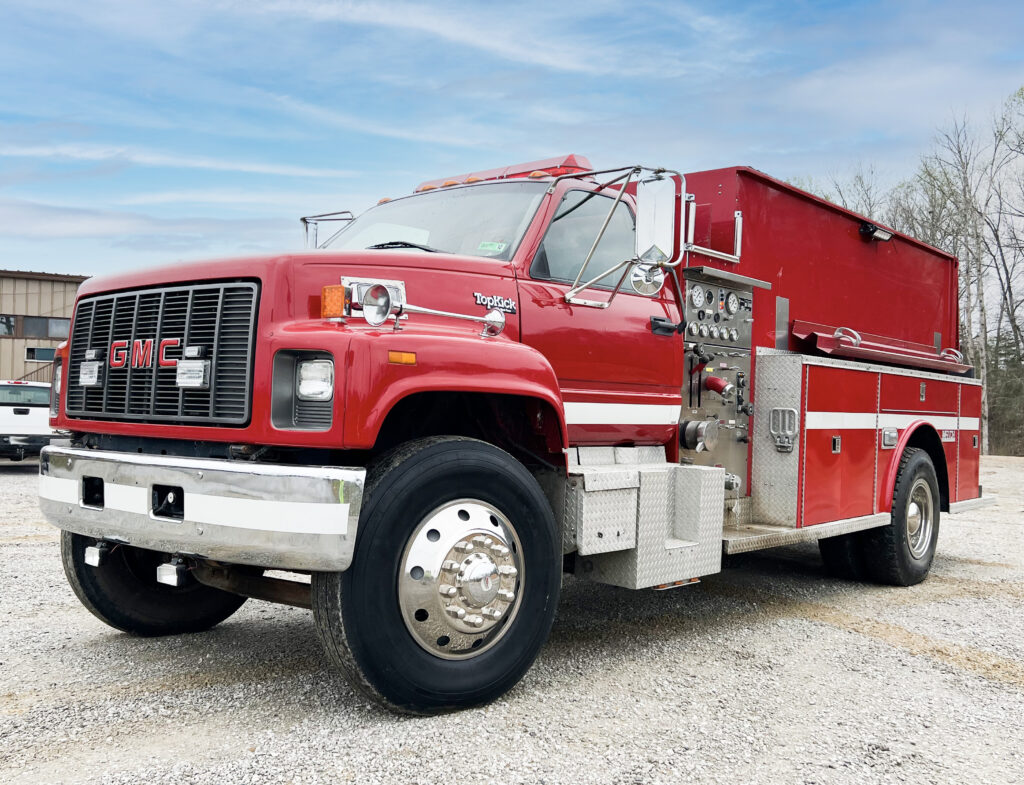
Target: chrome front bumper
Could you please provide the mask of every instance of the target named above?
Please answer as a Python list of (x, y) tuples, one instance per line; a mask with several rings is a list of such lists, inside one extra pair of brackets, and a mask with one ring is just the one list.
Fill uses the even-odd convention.
[[(347, 570), (352, 560), (365, 476), (363, 468), (316, 467), (108, 452), (51, 446), (43, 448), (40, 458), (40, 506), (50, 523), (67, 531), (154, 550), (270, 568), (319, 571)], [(154, 485), (179, 488), (183, 494), (183, 518), (154, 515)], [(83, 478), (98, 478), (90, 481), (89, 505), (83, 501)], [(96, 503), (97, 480), (102, 480), (102, 506)]]

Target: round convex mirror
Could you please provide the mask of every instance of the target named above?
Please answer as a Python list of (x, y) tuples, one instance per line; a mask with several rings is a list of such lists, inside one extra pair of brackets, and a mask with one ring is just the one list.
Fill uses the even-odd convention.
[(633, 290), (640, 295), (649, 296), (655, 295), (664, 287), (665, 277), (665, 272), (663, 268), (653, 265), (637, 264), (632, 267), (630, 274), (630, 284)]

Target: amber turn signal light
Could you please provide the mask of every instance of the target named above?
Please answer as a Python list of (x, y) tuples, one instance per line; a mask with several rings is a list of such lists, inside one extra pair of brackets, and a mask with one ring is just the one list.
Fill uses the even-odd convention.
[(322, 287), (321, 302), (321, 318), (328, 319), (342, 319), (345, 315), (345, 286), (340, 285), (330, 285)]
[(411, 365), (416, 365), (416, 354), (412, 352), (388, 351), (388, 360), (390, 364)]

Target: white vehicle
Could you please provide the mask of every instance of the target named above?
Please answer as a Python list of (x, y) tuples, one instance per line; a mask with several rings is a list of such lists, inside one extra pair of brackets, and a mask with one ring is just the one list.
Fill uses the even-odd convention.
[(18, 461), (25, 457), (38, 454), (43, 447), (50, 443), (54, 433), (49, 425), (50, 383), (23, 381), (0, 381), (0, 457)]

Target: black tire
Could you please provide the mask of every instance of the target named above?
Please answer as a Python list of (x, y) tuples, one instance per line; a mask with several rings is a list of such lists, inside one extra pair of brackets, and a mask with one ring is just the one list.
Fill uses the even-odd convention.
[(843, 580), (862, 581), (869, 577), (864, 552), (864, 540), (861, 531), (849, 534), (836, 536), (817, 540), (825, 571), (831, 576)]
[[(932, 460), (925, 451), (917, 448), (907, 448), (901, 457), (893, 493), (891, 519), (889, 525), (864, 532), (864, 554), (869, 575), (877, 582), (890, 585), (907, 586), (919, 583), (926, 578), (934, 559), (939, 532), (940, 496), (936, 472)], [(912, 544), (912, 536), (908, 527), (908, 514), (913, 494), (919, 494), (918, 499), (929, 498), (931, 519), (926, 535), (922, 533), (916, 552)]]
[[(368, 475), (352, 567), (343, 572), (312, 575), (312, 604), (316, 628), (329, 659), (369, 698), (393, 710), (414, 714), (432, 714), (483, 704), (501, 696), (519, 681), (532, 664), (549, 635), (558, 603), (562, 563), (560, 541), (551, 507), (533, 476), (509, 454), (487, 443), (459, 437), (434, 437), (404, 444), (372, 466)], [(525, 566), (516, 613), (507, 617), (502, 634), (489, 646), (465, 659), (443, 659), (416, 641), (402, 617), (398, 585), (406, 545), (430, 514), (453, 500), (476, 499), (497, 509), (514, 525), (520, 542), (519, 556)]]
[(93, 567), (84, 562), (84, 549), (96, 543), (95, 539), (62, 530), (61, 549), (63, 566), (68, 582), (81, 603), (99, 619), (114, 628), (139, 636), (156, 636), (195, 632), (206, 630), (227, 619), (245, 602), (247, 598), (200, 584), (191, 578), (185, 586), (175, 587), (157, 583), (155, 576), (157, 566), (168, 559), (166, 554), (124, 545), (113, 546), (101, 566)]

